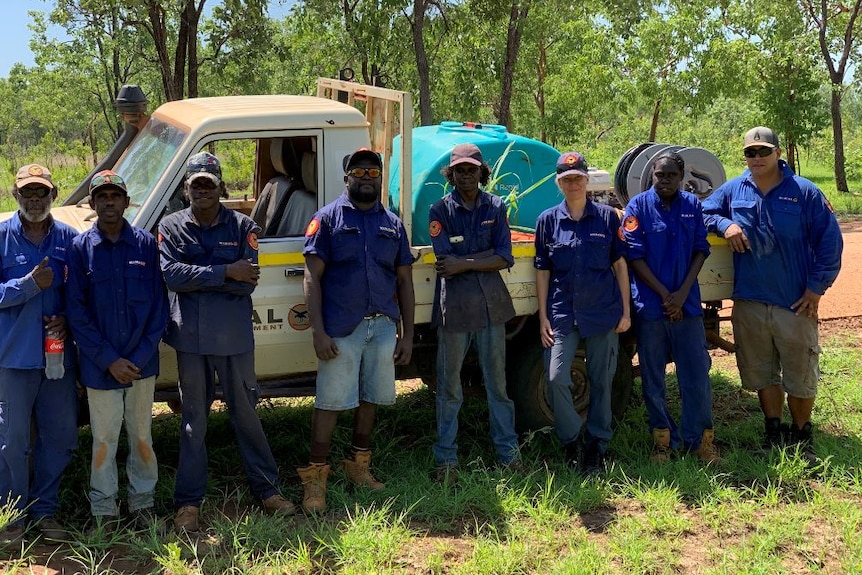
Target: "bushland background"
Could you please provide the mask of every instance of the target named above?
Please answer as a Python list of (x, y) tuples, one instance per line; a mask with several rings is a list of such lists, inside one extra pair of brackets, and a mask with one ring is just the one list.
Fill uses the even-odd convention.
[[(382, 0), (296, 1), (287, 16), (273, 20), (263, 0), (44, 1), (44, 10), (32, 15), (33, 66), (15, 66), (0, 82), (0, 192), (10, 189), (16, 167), (35, 160), (54, 169), (62, 193), (70, 191), (108, 149), (121, 128), (110, 102), (122, 83), (140, 83), (154, 108), (161, 102), (182, 97), (258, 93), (311, 93), (316, 76), (334, 76), (349, 66), (359, 80), (414, 92), (417, 124), (452, 119), (504, 124), (512, 131), (585, 153), (590, 163), (610, 171), (627, 148), (647, 140), (706, 147), (722, 159), (730, 178), (745, 167), (739, 149), (743, 131), (758, 123), (775, 127), (796, 170), (820, 184), (844, 222), (845, 240), (858, 246), (860, 224), (851, 215), (862, 212), (862, 103), (856, 78), (861, 2), (737, 1)], [(834, 287), (847, 301), (823, 325), (822, 383), (814, 418), (821, 465), (809, 469), (794, 452), (760, 450), (760, 418), (756, 397), (740, 388), (733, 355), (712, 352), (716, 435), (726, 462), (707, 468), (684, 456), (662, 467), (650, 463), (645, 413), (636, 396), (612, 443), (613, 462), (607, 474), (588, 481), (565, 467), (550, 429), (522, 436), (526, 473), (508, 474), (494, 468), (483, 400), (467, 398), (460, 435), (463, 477), (453, 489), (432, 483), (433, 395), (415, 381), (399, 382), (399, 403), (381, 411), (374, 446), (375, 469), (388, 486), (381, 494), (350, 490), (336, 469), (330, 482), (330, 512), (319, 518), (272, 519), (261, 514), (247, 492), (227, 417), (217, 403), (209, 431), (211, 475), (203, 517), (207, 529), (197, 538), (182, 538), (159, 531), (88, 532), (89, 431), (83, 427), (78, 451), (63, 482), (61, 518), (73, 531), (69, 542), (55, 546), (33, 539), (0, 555), (6, 573), (420, 573), (445, 574), (610, 573), (698, 574), (862, 573), (862, 394), (862, 317), (853, 281)], [(283, 473), (285, 494), (298, 501), (301, 492), (293, 468), (306, 462), (311, 412), (310, 399), (265, 401), (259, 410)], [(179, 419), (160, 406), (154, 416), (154, 436), (160, 465), (156, 510), (170, 518)], [(242, 158), (230, 158), (224, 168), (236, 191), (250, 188)], [(349, 447), (348, 417), (335, 437), (332, 464)], [(669, 366), (669, 398), (678, 409), (673, 365)], [(858, 250), (845, 259), (845, 273), (858, 268)], [(48, 34), (49, 24), (63, 29), (62, 39)]]

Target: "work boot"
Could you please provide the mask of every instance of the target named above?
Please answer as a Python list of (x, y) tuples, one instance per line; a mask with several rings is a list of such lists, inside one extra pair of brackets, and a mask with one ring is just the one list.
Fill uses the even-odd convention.
[(789, 435), (790, 431), (788, 425), (781, 422), (780, 418), (765, 418), (764, 423), (764, 436), (763, 449), (770, 450), (773, 448), (780, 448), (784, 446)]
[(458, 468), (457, 464), (438, 464), (435, 469), (435, 482), (443, 485), (446, 487), (454, 487), (458, 481)]
[(21, 523), (17, 523), (8, 526), (0, 532), (0, 546), (13, 547), (25, 540), (25, 534), (26, 530), (24, 525)]
[(657, 428), (652, 430), (653, 445), (650, 457), (651, 461), (659, 463), (665, 463), (670, 460), (672, 453), (670, 446), (670, 428)]
[(568, 466), (574, 469), (579, 469), (580, 461), (583, 455), (583, 445), (582, 436), (580, 435), (573, 440), (565, 444), (564, 448), (565, 450), (565, 461)]
[(68, 531), (52, 516), (47, 516), (35, 521), (35, 525), (41, 536), (48, 540), (60, 541), (64, 541), (69, 539)]
[(294, 515), (296, 511), (294, 504), (283, 497), (279, 494), (273, 494), (273, 495), (261, 501), (262, 506), (266, 514), (271, 515)]
[(808, 465), (811, 466), (818, 464), (819, 460), (813, 448), (813, 431), (811, 421), (805, 423), (801, 429), (794, 424), (789, 425), (789, 447), (795, 447), (799, 452), (800, 457), (805, 460)]
[(174, 519), (174, 527), (176, 532), (180, 534), (185, 533), (190, 533), (199, 531), (199, 507), (188, 505), (180, 507)]
[(714, 431), (711, 429), (704, 430), (699, 448), (693, 452), (695, 454), (703, 461), (708, 464), (716, 464), (721, 462), (721, 459), (718, 450), (713, 441), (714, 439)]
[(350, 482), (357, 486), (365, 486), (372, 490), (380, 490), (385, 488), (385, 484), (376, 480), (372, 475), (370, 471), (371, 452), (367, 450), (355, 452), (353, 459), (343, 459), (342, 465)]
[(302, 506), (304, 513), (308, 514), (323, 513), (326, 509), (326, 483), (330, 470), (330, 466), (326, 464), (312, 464), (304, 468), (297, 468), (297, 472), (302, 482), (304, 491)]
[(583, 449), (583, 454), (580, 461), (580, 470), (583, 475), (589, 477), (597, 475), (605, 469), (605, 455), (600, 451), (598, 442), (594, 440), (588, 440)]

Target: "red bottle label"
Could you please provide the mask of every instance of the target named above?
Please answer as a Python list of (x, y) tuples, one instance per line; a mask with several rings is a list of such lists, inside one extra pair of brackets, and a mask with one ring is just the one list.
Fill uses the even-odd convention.
[(64, 342), (65, 341), (53, 338), (47, 337), (45, 339), (45, 353), (64, 353)]

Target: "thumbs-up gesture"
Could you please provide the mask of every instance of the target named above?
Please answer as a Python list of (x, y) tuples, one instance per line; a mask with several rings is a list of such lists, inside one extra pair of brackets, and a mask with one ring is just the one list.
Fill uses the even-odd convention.
[(38, 287), (42, 290), (49, 288), (52, 284), (54, 275), (52, 269), (49, 265), (49, 258), (45, 257), (32, 271), (30, 275), (32, 276)]

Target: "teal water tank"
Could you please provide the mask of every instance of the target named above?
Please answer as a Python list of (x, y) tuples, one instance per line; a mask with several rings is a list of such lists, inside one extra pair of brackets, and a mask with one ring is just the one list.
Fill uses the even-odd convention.
[[(534, 230), (537, 217), (545, 209), (563, 200), (553, 177), (560, 152), (543, 142), (509, 133), (504, 126), (449, 121), (436, 125), (413, 128), (412, 189), (413, 236), (410, 243), (414, 246), (429, 245), (428, 220), (430, 206), (451, 190), (440, 171), (447, 165), (452, 147), (464, 143), (473, 143), (479, 147), (485, 160), (492, 169), (491, 179), (493, 184), (487, 191), (503, 197), (508, 207), (510, 225), (519, 229)], [(394, 141), (389, 184), (390, 208), (397, 213), (401, 194), (398, 174), (401, 168), (400, 147), (400, 135)], [(528, 193), (523, 193), (542, 179), (546, 180)]]

